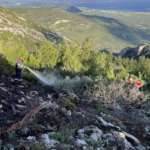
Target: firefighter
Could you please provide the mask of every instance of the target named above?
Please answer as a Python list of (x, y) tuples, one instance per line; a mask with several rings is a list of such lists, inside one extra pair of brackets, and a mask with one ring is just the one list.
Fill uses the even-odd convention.
[(140, 95), (140, 90), (139, 89), (141, 86), (142, 82), (140, 80), (136, 81), (135, 82), (135, 78), (129, 77), (129, 79), (128, 79), (130, 84), (132, 85), (132, 90), (137, 94), (135, 95)]
[(17, 62), (15, 66), (15, 73), (14, 84), (22, 84), (22, 75), (24, 71), (25, 66), (23, 66), (23, 59), (19, 57)]
[(138, 80), (138, 81), (135, 82), (135, 90), (137, 95), (140, 95), (140, 90), (139, 89), (141, 86), (142, 82)]

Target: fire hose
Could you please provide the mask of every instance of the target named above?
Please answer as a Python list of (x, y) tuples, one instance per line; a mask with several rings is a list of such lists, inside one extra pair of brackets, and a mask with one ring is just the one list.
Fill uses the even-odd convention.
[[(116, 119), (111, 119), (107, 117), (101, 117), (103, 118), (110, 121), (120, 122), (128, 124), (142, 125), (150, 125), (150, 122), (146, 122), (142, 123), (138, 122), (134, 123), (136, 122), (132, 122), (120, 120), (119, 121)], [(87, 111), (81, 108), (76, 106), (71, 103), (69, 103), (69, 105), (85, 113), (86, 114), (90, 115), (94, 117), (100, 117), (100, 116)]]

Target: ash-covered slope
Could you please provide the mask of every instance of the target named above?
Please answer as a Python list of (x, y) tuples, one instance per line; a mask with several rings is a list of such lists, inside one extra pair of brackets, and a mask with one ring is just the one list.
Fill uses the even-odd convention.
[(119, 126), (115, 126), (110, 122), (104, 120), (107, 115), (93, 116), (76, 109), (70, 103), (74, 105), (78, 103), (79, 107), (86, 109), (91, 109), (95, 108), (87, 103), (82, 104), (80, 99), (76, 96), (71, 95), (67, 93), (62, 90), (57, 92), (53, 89), (49, 87), (46, 87), (30, 84), (30, 86), (24, 84), (20, 86), (15, 86), (12, 84), (13, 80), (11, 77), (0, 76), (0, 127), (1, 131), (0, 142), (0, 149), (4, 149), (9, 148), (17, 150), (43, 150), (41, 149), (50, 150), (67, 150), (65, 149), (74, 150), (89, 150), (87, 149), (96, 150), (108, 150), (112, 149), (117, 150), (119, 149), (124, 150), (149, 150), (150, 147), (143, 147), (140, 142), (137, 138), (123, 131)]

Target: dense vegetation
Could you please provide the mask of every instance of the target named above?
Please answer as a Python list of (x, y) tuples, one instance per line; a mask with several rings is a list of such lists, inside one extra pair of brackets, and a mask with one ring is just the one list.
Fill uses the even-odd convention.
[(115, 80), (126, 80), (129, 75), (130, 74), (134, 75), (143, 80), (149, 81), (150, 77), (150, 72), (149, 68), (150, 64), (150, 59), (143, 57), (141, 57), (137, 60), (127, 58), (115, 57), (111, 54), (101, 53), (97, 50), (93, 51), (90, 50), (93, 49), (93, 44), (88, 36), (81, 46), (76, 40), (69, 45), (65, 40), (56, 50), (52, 44), (44, 39), (41, 43), (35, 46), (34, 50), (29, 52), (26, 48), (22, 43), (12, 43), (11, 41), (5, 42), (1, 41), (0, 47), (4, 47), (1, 52), (4, 58), (1, 62), (2, 65), (6, 65), (6, 59), (10, 65), (14, 66), (16, 62), (17, 58), (21, 56), (24, 60), (24, 64), (32, 68), (39, 69), (49, 68), (50, 69), (58, 68), (63, 71), (67, 75), (75, 76), (76, 75), (85, 75), (93, 77), (99, 76), (103, 76)]
[(57, 32), (61, 33), (64, 36), (71, 40), (79, 40), (81, 45), (87, 36), (90, 36), (93, 41), (94, 41), (95, 49), (105, 49), (109, 50), (118, 51), (125, 47), (129, 45), (138, 45), (149, 41), (150, 35), (149, 26), (147, 26), (149, 23), (149, 16), (148, 14), (140, 13), (122, 13), (118, 12), (114, 13), (109, 12), (94, 11), (90, 10), (89, 12), (83, 11), (83, 13), (81, 14), (75, 14), (60, 10), (61, 9), (43, 8), (12, 8), (11, 10), (15, 11), (23, 17), (27, 18), (34, 21), (34, 22), (47, 28), (48, 29), (53, 29)]
[[(0, 46), (1, 60), (1, 65), (7, 66), (8, 62), (11, 66), (14, 66), (18, 57), (22, 57), (24, 60), (24, 64), (32, 68), (39, 69), (41, 70), (47, 68), (52, 69), (57, 68), (66, 74), (73, 76), (78, 75), (85, 75), (93, 77), (99, 76), (103, 76), (115, 80), (125, 80), (130, 74), (134, 75), (143, 80), (149, 81), (150, 73), (149, 68), (150, 64), (150, 60), (146, 58), (142, 57), (137, 60), (127, 58), (123, 59), (120, 57), (114, 57), (112, 54), (100, 53), (93, 42), (93, 39), (86, 37), (82, 43), (77, 41), (75, 41), (69, 44), (68, 42), (64, 41), (58, 47), (54, 47), (50, 42), (43, 37), (43, 39), (37, 40), (31, 37), (29, 32), (28, 36), (15, 35), (8, 31), (4, 31), (0, 33)], [(14, 27), (18, 23), (16, 27), (24, 26), (20, 30), (26, 26), (27, 24), (29, 28), (36, 30), (35, 31), (41, 27), (31, 22), (26, 21), (22, 18), (19, 20), (15, 13), (14, 13), (3, 8), (2, 7), (1, 17), (5, 18), (9, 17), (9, 21), (15, 22)], [(50, 10), (47, 8), (44, 9), (41, 8), (37, 9), (19, 9), (23, 15), (25, 12), (30, 11), (36, 12), (38, 10), (45, 12), (45, 10)], [(52, 13), (59, 15), (59, 10), (54, 9)], [(9, 27), (9, 23), (6, 18), (6, 22), (5, 26)], [(64, 17), (63, 13), (62, 15), (58, 17)], [(40, 19), (42, 16), (36, 17)], [(83, 17), (77, 16), (81, 19)], [(3, 14), (2, 12), (7, 12)]]

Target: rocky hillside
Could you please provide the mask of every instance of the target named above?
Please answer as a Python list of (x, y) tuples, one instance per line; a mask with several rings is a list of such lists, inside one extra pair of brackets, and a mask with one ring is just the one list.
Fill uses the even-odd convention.
[[(94, 111), (96, 105), (93, 103), (89, 103), (79, 98), (79, 96), (71, 94), (62, 90), (57, 90), (50, 87), (46, 87), (32, 84), (28, 85), (25, 84), (17, 86), (13, 86), (13, 79), (10, 77), (6, 77), (1, 75), (0, 78), (0, 149), (19, 150), (113, 150), (150, 150), (150, 145), (141, 142), (143, 136), (137, 138), (121, 128), (121, 121), (117, 119), (110, 115), (103, 114), (95, 115), (88, 112), (96, 113)], [(146, 134), (142, 133), (144, 135), (148, 138), (150, 131), (149, 125), (145, 126), (146, 130)], [(113, 121), (117, 120), (118, 124)], [(74, 106), (78, 104), (78, 107)], [(88, 110), (89, 112), (83, 111)]]
[(33, 49), (34, 44), (38, 43), (38, 42), (42, 41), (43, 37), (46, 37), (49, 41), (55, 45), (56, 45), (62, 41), (63, 37), (59, 34), (58, 34), (54, 31), (45, 29), (44, 27), (40, 27), (40, 26), (24, 18), (19, 16), (19, 14), (17, 14), (9, 10), (2, 7), (0, 7), (0, 37), (2, 41), (6, 42), (10, 39), (14, 39), (14, 41), (20, 40), (22, 42), (29, 48), (27, 49)]
[(147, 58), (150, 58), (150, 43), (146, 43), (148, 44), (143, 44), (136, 47), (128, 47), (122, 50), (119, 54), (121, 57), (135, 58), (136, 59), (143, 56)]

